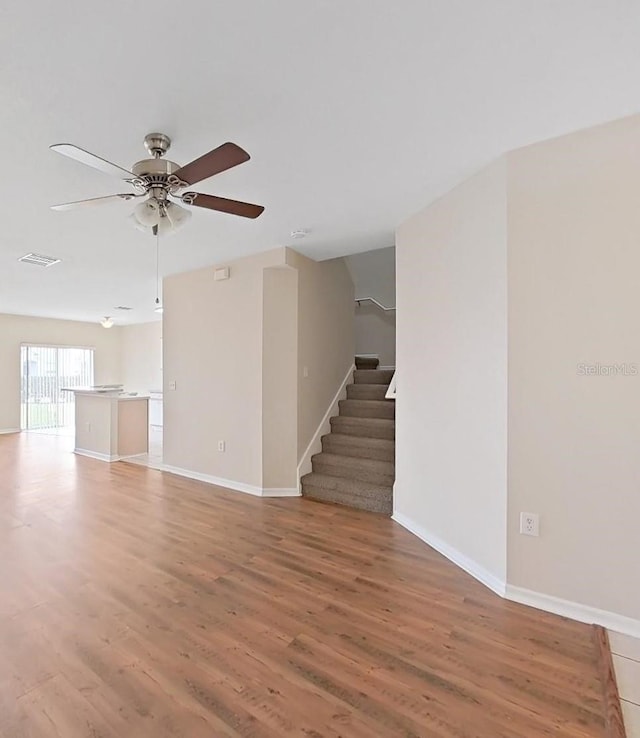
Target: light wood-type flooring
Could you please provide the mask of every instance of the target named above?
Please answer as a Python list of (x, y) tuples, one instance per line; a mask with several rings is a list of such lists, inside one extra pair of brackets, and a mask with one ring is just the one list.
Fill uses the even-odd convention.
[(72, 455), (68, 439), (24, 434), (0, 437), (0, 737), (5, 738), (191, 738), (299, 736), (303, 738), (466, 738), (582, 738), (603, 735), (603, 706), (590, 627), (504, 601), (386, 517), (300, 499), (260, 499), (125, 463), (109, 464)]

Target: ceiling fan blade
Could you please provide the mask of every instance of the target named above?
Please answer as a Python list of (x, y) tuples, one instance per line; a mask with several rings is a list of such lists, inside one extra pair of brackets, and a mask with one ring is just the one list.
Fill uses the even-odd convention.
[(227, 142), (215, 149), (184, 166), (173, 173), (175, 177), (190, 185), (194, 184), (247, 161), (250, 159), (250, 155), (236, 144)]
[(264, 207), (262, 206), (201, 193), (189, 192), (184, 195), (184, 203), (248, 218), (257, 218), (264, 211)]
[(60, 204), (51, 206), (51, 210), (63, 211), (90, 206), (95, 206), (118, 200), (129, 200), (144, 195), (138, 195), (131, 193), (124, 193), (94, 198)]
[(134, 174), (117, 165), (72, 144), (64, 143), (51, 145), (49, 148), (54, 151), (100, 171), (106, 174), (117, 177), (126, 181), (135, 181), (139, 178)]

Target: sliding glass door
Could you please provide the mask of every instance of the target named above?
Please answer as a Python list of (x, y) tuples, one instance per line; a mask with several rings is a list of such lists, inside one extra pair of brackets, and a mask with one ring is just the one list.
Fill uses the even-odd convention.
[(21, 346), (21, 426), (23, 430), (66, 428), (74, 427), (74, 397), (72, 392), (64, 392), (62, 388), (87, 387), (94, 384), (94, 351), (90, 348), (78, 348), (26, 345)]

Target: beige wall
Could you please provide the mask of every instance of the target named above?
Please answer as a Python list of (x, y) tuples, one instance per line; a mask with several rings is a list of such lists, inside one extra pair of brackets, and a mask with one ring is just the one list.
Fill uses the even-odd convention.
[(263, 273), (262, 406), (263, 472), (263, 486), (270, 489), (279, 488), (295, 488), (297, 484), (296, 472), (298, 460), (297, 452), (298, 332), (297, 302), (298, 298), (298, 274), (296, 270), (286, 267), (265, 269)]
[[(271, 266), (284, 265), (285, 250), (278, 249), (230, 263), (230, 280), (213, 281), (215, 266), (169, 277), (164, 282), (163, 344), (164, 416), (163, 459), (165, 464), (199, 473), (262, 488), (262, 366), (263, 270)], [(218, 440), (226, 443), (225, 453), (217, 450)], [(169, 389), (173, 381), (177, 389)]]
[[(396, 307), (395, 247), (391, 247), (355, 254), (345, 257), (345, 262), (353, 280), (356, 297), (372, 297), (387, 307)], [(381, 366), (395, 366), (396, 336), (396, 311), (386, 312), (369, 302), (364, 302), (359, 306), (355, 306), (354, 319), (355, 349), (356, 354), (378, 354)]]
[[(353, 285), (342, 259), (318, 263), (283, 247), (228, 264), (232, 278), (217, 282), (213, 280), (214, 267), (166, 278), (164, 285), (164, 463), (170, 466), (262, 490), (295, 490), (297, 481), (297, 462), (309, 443), (353, 361)], [(219, 440), (226, 442), (226, 452), (216, 450)], [(169, 390), (170, 382), (176, 382), (176, 390)]]
[(506, 229), (506, 168), (503, 160), (460, 186), (404, 223), (397, 232), (396, 249), (398, 321), (397, 326), (397, 368), (398, 374), (396, 474), (394, 513), (435, 542), (441, 542), (503, 582), (506, 575), (507, 314)]
[(16, 429), (20, 428), (20, 343), (82, 347), (91, 347), (95, 348), (94, 361), (96, 383), (111, 383), (120, 381), (120, 340), (118, 328), (104, 329), (99, 324), (0, 314), (0, 430)]
[[(516, 151), (509, 156), (509, 505), (508, 579), (511, 584), (640, 619), (640, 490), (640, 376), (580, 375), (579, 364), (640, 364), (640, 117), (634, 117)], [(539, 539), (517, 535), (519, 511), (538, 512), (542, 519)]]
[[(638, 540), (640, 457), (640, 353), (638, 323), (640, 312), (640, 115), (512, 152), (404, 224), (397, 233), (399, 396), (397, 402), (397, 459), (396, 510), (414, 529), (478, 575), (487, 569), (503, 580), (509, 597), (631, 633), (640, 633), (640, 547)], [(520, 512), (540, 515), (540, 537), (519, 534)], [(508, 371), (505, 375), (505, 325), (508, 329)], [(506, 392), (508, 396), (508, 438), (504, 421)], [(507, 491), (505, 496), (504, 468), (508, 465)]]
[(298, 270), (298, 461), (303, 456), (354, 360), (354, 332), (353, 321), (354, 289), (351, 277), (343, 259), (315, 262), (287, 248), (287, 263)]
[(151, 390), (158, 390), (162, 388), (162, 321), (124, 326), (117, 329), (120, 335), (121, 347), (120, 355), (121, 359), (120, 375), (121, 381), (127, 390), (147, 393)]

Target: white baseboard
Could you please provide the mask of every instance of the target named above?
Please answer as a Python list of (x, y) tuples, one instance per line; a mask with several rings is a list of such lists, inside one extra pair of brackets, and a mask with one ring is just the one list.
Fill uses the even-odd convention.
[(471, 559), (401, 513), (394, 511), (392, 519), (422, 540), (497, 594), (503, 597), (505, 593), (505, 582)]
[(121, 456), (114, 455), (104, 454), (84, 449), (78, 448), (74, 448), (74, 453), (87, 457), (107, 462), (113, 462), (121, 460)]
[(311, 458), (313, 455), (321, 451), (321, 437), (330, 432), (330, 418), (338, 414), (339, 408), (339, 400), (346, 398), (346, 387), (350, 382), (356, 364), (352, 364), (318, 427), (308, 446), (298, 464), (297, 470), (298, 488), (300, 488), (300, 478), (306, 474), (312, 471)]
[(581, 622), (600, 625), (610, 630), (616, 631), (640, 639), (640, 621), (623, 615), (508, 584), (484, 568), (401, 513), (394, 512), (392, 519), (500, 596), (512, 601)]
[(396, 366), (394, 365), (385, 365), (383, 366), (379, 366), (378, 369), (381, 370), (389, 370), (394, 371), (396, 370)]
[(256, 496), (265, 497), (283, 497), (300, 496), (298, 488), (264, 488), (236, 481), (218, 477), (189, 470), (169, 465), (164, 464), (158, 467), (162, 471), (214, 485)]
[(550, 595), (507, 584), (506, 589), (506, 599), (582, 622), (590, 624), (598, 624), (610, 630), (620, 632), (635, 638), (640, 638), (640, 621), (623, 615), (567, 600)]
[(298, 488), (262, 488), (262, 497), (285, 497), (302, 496)]
[(0, 429), (0, 435), (5, 434), (21, 433), (20, 432), (22, 431), (18, 428), (11, 428), (7, 429)]

